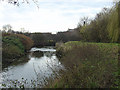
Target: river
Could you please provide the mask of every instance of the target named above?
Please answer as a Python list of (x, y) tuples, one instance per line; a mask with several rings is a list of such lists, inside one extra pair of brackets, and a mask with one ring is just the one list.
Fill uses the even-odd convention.
[(26, 87), (24, 88), (38, 87), (42, 87), (47, 83), (47, 79), (52, 78), (54, 78), (57, 74), (58, 76), (58, 71), (62, 69), (64, 69), (64, 67), (58, 59), (56, 55), (56, 49), (55, 51), (54, 47), (50, 47), (38, 48), (35, 47), (31, 49), (30, 52), (27, 57), (28, 57), (29, 60), (26, 62), (14, 64), (3, 69), (1, 73), (2, 77), (0, 84), (2, 88), (7, 87), (7, 88), (12, 87), (18, 87), (18, 88), (22, 86)]

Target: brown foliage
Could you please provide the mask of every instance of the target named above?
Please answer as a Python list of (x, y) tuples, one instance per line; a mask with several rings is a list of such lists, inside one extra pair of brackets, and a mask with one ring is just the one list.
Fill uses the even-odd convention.
[(6, 33), (2, 33), (3, 38), (5, 36), (18, 36), (16, 37), (20, 38), (21, 41), (26, 51), (30, 49), (33, 45), (34, 44), (32, 39), (22, 34), (18, 34)]
[(33, 45), (34, 44), (32, 39), (22, 34), (16, 34), (20, 39), (21, 40), (23, 45), (24, 45), (25, 49), (25, 50), (29, 50)]

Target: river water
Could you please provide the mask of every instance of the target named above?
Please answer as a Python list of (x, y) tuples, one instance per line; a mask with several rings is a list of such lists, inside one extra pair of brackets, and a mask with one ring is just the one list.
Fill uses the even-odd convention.
[(64, 68), (64, 67), (58, 59), (56, 55), (56, 50), (52, 47), (36, 48), (37, 47), (30, 49), (30, 52), (27, 57), (28, 57), (29, 61), (28, 59), (27, 62), (20, 63), (14, 64), (10, 66), (9, 65), (6, 69), (5, 67), (0, 74), (1, 76), (2, 74), (2, 79), (1, 79), (2, 81), (0, 83), (2, 84), (0, 84), (2, 88), (7, 87), (19, 87), (23, 86), (27, 88), (34, 87), (42, 87), (47, 83), (47, 79), (52, 78), (53, 78), (58, 74), (57, 72), (62, 69)]

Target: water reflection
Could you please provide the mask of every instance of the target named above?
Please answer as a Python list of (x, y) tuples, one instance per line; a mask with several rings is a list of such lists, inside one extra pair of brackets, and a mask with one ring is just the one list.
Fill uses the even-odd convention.
[[(17, 80), (22, 81), (22, 78), (27, 79), (28, 82), (29, 82), (32, 80), (36, 80), (40, 79), (39, 80), (38, 84), (40, 82), (44, 83), (45, 80), (43, 79), (47, 77), (47, 78), (51, 77), (51, 76), (55, 70), (57, 72), (61, 69), (63, 69), (63, 67), (58, 59), (56, 55), (56, 50), (51, 47), (47, 47), (45, 48), (33, 48), (29, 51), (32, 52), (28, 55), (29, 57), (29, 61), (24, 63), (19, 64), (10, 66), (9, 67), (4, 69), (1, 74), (2, 74), (2, 77), (4, 81), (3, 83), (4, 83), (8, 84), (9, 82), (7, 81), (14, 80), (14, 81)], [(30, 83), (27, 85), (26, 86), (26, 87), (30, 87)], [(53, 75), (52, 77), (54, 77)]]
[(43, 56), (43, 52), (41, 51), (33, 51), (32, 53), (31, 51), (31, 56), (35, 58), (39, 58)]
[(51, 58), (53, 55), (54, 57), (56, 53), (55, 52), (47, 51), (49, 52), (45, 51), (44, 54), (44, 56)]
[[(19, 58), (13, 59), (14, 63), (13, 61), (12, 63), (8, 65), (9, 64), (2, 64), (2, 69), (3, 71), (9, 68), (9, 67), (18, 65), (26, 63), (30, 60), (29, 55), (30, 54), (26, 55), (18, 59)], [(10, 60), (11, 61), (10, 59), (6, 59), (6, 60)]]

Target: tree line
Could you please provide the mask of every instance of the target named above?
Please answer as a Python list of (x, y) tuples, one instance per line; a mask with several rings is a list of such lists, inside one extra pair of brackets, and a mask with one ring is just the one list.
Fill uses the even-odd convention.
[[(93, 42), (108, 42), (106, 43), (111, 42), (120, 43), (120, 0), (119, 2), (115, 2), (113, 6), (110, 8), (103, 8), (101, 12), (97, 14), (95, 18), (89, 22), (88, 18), (86, 18), (86, 17), (82, 19), (79, 23), (77, 27), (78, 28), (80, 32), (80, 36), (82, 41)], [(84, 19), (84, 23), (85, 24), (81, 23)]]
[(12, 30), (12, 26), (9, 24), (3, 26), (3, 28), (2, 32), (12, 33), (19, 34), (23, 34), (31, 38), (34, 42), (34, 46), (42, 46), (49, 45), (47, 46), (54, 45), (55, 45), (56, 42), (60, 42), (77, 41), (94, 42), (102, 42), (109, 43), (111, 42), (120, 43), (120, 1), (118, 2), (114, 2), (114, 5), (110, 8), (103, 8), (101, 12), (97, 14), (93, 20), (91, 20), (87, 17), (81, 18), (79, 23), (78, 21), (78, 26), (76, 28), (72, 29), (68, 29), (67, 31), (61, 32), (57, 32), (57, 34), (47, 33), (30, 33), (24, 30), (26, 29), (22, 28), (21, 27), (21, 31), (16, 31)]

